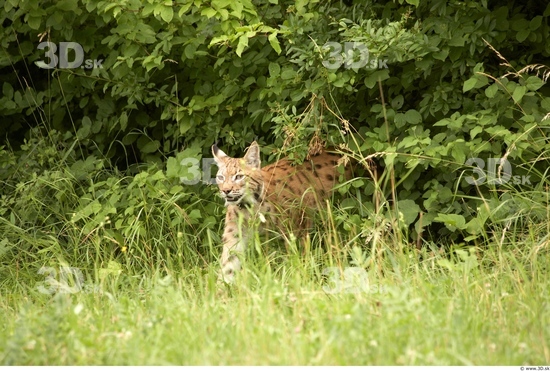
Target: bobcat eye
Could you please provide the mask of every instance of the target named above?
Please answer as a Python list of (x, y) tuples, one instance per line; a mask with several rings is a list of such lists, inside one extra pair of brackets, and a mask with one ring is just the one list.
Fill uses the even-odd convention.
[(217, 179), (218, 182), (222, 182), (226, 179), (225, 178), (223, 175), (217, 175), (216, 179)]
[(244, 177), (244, 175), (242, 174), (236, 174), (234, 177), (234, 181), (239, 181), (243, 179)]

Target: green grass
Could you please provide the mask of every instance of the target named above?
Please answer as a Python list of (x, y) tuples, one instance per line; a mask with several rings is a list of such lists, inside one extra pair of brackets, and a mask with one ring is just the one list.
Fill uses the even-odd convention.
[[(19, 166), (1, 185), (0, 216), (0, 365), (457, 365), (541, 365), (550, 363), (550, 309), (548, 191), (530, 193), (510, 189), (504, 200), (496, 199), (486, 203), (487, 231), (466, 243), (449, 245), (424, 242), (420, 249), (408, 244), (407, 227), (398, 217), (388, 224), (392, 210), (382, 210), (376, 215), (355, 206), (321, 213), (320, 223), (323, 227), (299, 250), (292, 239), (287, 249), (276, 250), (274, 240), (255, 245), (234, 287), (216, 284), (223, 208), (208, 187), (185, 188), (153, 166), (133, 176), (105, 170), (99, 160), (73, 166), (60, 159), (47, 172)], [(74, 288), (70, 294), (54, 284), (63, 281)], [(71, 273), (82, 272), (81, 279)]]
[(87, 289), (78, 293), (45, 295), (37, 291), (37, 286), (44, 277), (22, 268), (14, 291), (8, 292), (7, 283), (3, 284), (0, 306), (0, 363), (11, 365), (272, 365), (538, 365), (550, 363), (550, 312), (548, 301), (550, 290), (546, 269), (550, 264), (548, 256), (541, 255), (535, 260), (519, 261), (518, 254), (486, 251), (482, 256), (462, 249), (453, 260), (437, 254), (392, 253), (388, 251), (368, 272), (368, 289), (364, 286), (354, 293), (326, 293), (328, 284), (318, 273), (323, 269), (315, 255), (281, 257), (283, 262), (275, 264), (267, 257), (257, 255), (250, 259), (246, 270), (233, 288), (216, 286), (216, 265), (212, 264), (188, 270), (166, 269), (131, 275), (114, 263), (111, 271), (101, 270), (85, 274)]

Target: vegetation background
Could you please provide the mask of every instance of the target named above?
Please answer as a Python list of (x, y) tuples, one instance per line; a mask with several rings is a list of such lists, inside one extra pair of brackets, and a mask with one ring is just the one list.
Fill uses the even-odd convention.
[[(549, 251), (548, 171), (550, 92), (549, 4), (542, 1), (404, 0), (383, 1), (191, 0), (40, 1), (0, 0), (0, 137), (0, 362), (9, 364), (549, 364)], [(318, 230), (304, 246), (291, 238), (278, 250), (278, 241), (255, 241), (246, 272), (235, 287), (221, 289), (215, 285), (224, 207), (209, 182), (212, 170), (209, 147), (214, 142), (236, 157), (257, 137), (266, 163), (286, 155), (298, 162), (321, 145), (333, 146), (362, 166), (373, 160), (379, 165), (376, 179), (367, 171), (339, 187), (339, 203), (326, 205)], [(37, 62), (52, 62), (41, 42), (78, 42), (86, 58), (81, 68), (41, 68)]]

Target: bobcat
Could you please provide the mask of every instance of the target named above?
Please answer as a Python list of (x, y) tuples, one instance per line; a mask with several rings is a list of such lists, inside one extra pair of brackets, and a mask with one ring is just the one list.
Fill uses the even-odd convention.
[[(221, 259), (221, 278), (228, 283), (232, 283), (236, 272), (241, 268), (240, 255), (244, 252), (251, 229), (255, 221), (268, 222), (283, 231), (283, 224), (290, 224), (291, 228), (301, 230), (309, 224), (306, 218), (306, 210), (315, 208), (319, 201), (329, 196), (340, 175), (337, 168), (339, 155), (323, 152), (298, 166), (292, 166), (289, 160), (285, 158), (261, 168), (260, 151), (257, 143), (253, 141), (243, 158), (231, 158), (215, 145), (212, 146), (212, 152), (218, 168), (216, 179), (220, 192), (227, 208), (223, 236), (223, 249)], [(351, 170), (346, 169), (344, 176), (349, 179)]]

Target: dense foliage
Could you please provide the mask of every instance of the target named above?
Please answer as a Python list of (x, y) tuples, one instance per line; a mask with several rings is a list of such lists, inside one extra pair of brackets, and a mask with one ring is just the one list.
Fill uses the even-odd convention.
[[(0, 364), (18, 365), (57, 364), (231, 364), (520, 365), (549, 364), (549, 345), (550, 183), (547, 179), (550, 121), (550, 3), (537, 0), (0, 0), (0, 345)], [(289, 234), (283, 239), (254, 237), (248, 252), (262, 258), (248, 259), (234, 286), (217, 284), (224, 207), (211, 182), (214, 169), (209, 147), (215, 142), (230, 155), (239, 156), (255, 138), (260, 143), (265, 163), (286, 155), (299, 162), (322, 146), (333, 147), (353, 160), (357, 178), (340, 185), (337, 202), (324, 203), (315, 231), (301, 239)], [(377, 163), (374, 175), (365, 165)]]
[[(266, 0), (146, 0), (88, 0), (34, 1), (0, 0), (0, 80), (3, 86), (0, 101), (0, 133), (5, 143), (0, 148), (0, 226), (5, 232), (1, 247), (27, 243), (10, 239), (10, 233), (29, 232), (36, 238), (28, 243), (42, 248), (74, 239), (85, 241), (93, 234), (104, 234), (108, 243), (123, 251), (147, 232), (139, 226), (150, 218), (164, 217), (168, 224), (159, 226), (159, 240), (145, 242), (151, 252), (171, 245), (199, 250), (217, 236), (222, 205), (213, 197), (214, 190), (197, 181), (198, 169), (209, 171), (209, 146), (219, 139), (228, 153), (239, 154), (257, 136), (269, 161), (286, 154), (302, 161), (308, 150), (317, 146), (345, 144), (341, 149), (362, 163), (368, 155), (380, 162), (379, 180), (359, 179), (346, 185), (348, 197), (341, 205), (348, 212), (339, 219), (347, 230), (360, 232), (377, 227), (375, 213), (396, 221), (406, 231), (412, 225), (412, 238), (430, 226), (440, 236), (480, 238), (496, 223), (511, 224), (510, 214), (527, 223), (546, 218), (545, 207), (531, 208), (533, 198), (547, 204), (545, 182), (549, 144), (550, 88), (545, 84), (549, 76), (550, 6), (539, 1), (415, 0), (374, 1)], [(51, 63), (51, 46), (38, 48), (41, 43), (74, 42), (81, 45), (85, 58), (81, 68), (41, 68), (37, 62)], [(521, 188), (525, 197), (511, 197), (510, 188)], [(79, 53), (69, 52), (67, 60), (73, 61)]]

